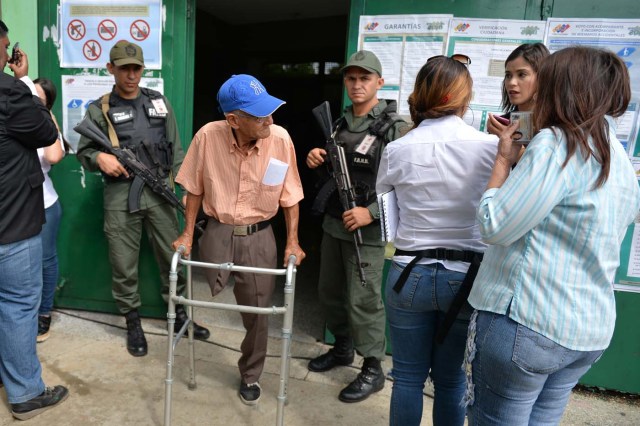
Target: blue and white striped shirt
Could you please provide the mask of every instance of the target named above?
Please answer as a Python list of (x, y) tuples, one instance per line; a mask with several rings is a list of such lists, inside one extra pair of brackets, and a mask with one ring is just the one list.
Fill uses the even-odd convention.
[(614, 330), (616, 311), (612, 284), (619, 261), (619, 249), (627, 228), (640, 209), (640, 189), (632, 166), (622, 146), (615, 136), (613, 124), (610, 120), (611, 161), (609, 177), (602, 187), (592, 190), (600, 171), (600, 164), (591, 157), (586, 161), (578, 149), (563, 169), (567, 153), (563, 133), (557, 129), (557, 135), (550, 129), (543, 129), (530, 143), (523, 156), (502, 187), (487, 190), (482, 197), (477, 214), (482, 236), (489, 245), (468, 301), (475, 309), (504, 314), (509, 310), (509, 318), (570, 349), (582, 351), (602, 350), (608, 346)]

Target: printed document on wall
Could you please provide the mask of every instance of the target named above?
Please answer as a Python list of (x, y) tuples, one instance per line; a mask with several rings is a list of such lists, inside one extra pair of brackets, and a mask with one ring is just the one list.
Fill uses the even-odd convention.
[[(63, 115), (62, 132), (74, 151), (76, 151), (80, 136), (73, 129), (83, 118), (90, 103), (105, 94), (111, 92), (114, 84), (114, 78), (111, 76), (89, 75), (61, 75), (62, 87), (62, 105)], [(140, 86), (149, 88), (157, 91), (163, 93), (163, 78), (149, 78), (143, 77), (140, 82)]]
[(580, 45), (607, 49), (617, 54), (626, 65), (630, 76), (632, 93), (631, 102), (625, 114), (617, 120), (618, 124), (616, 131), (618, 138), (627, 149), (631, 157), (640, 158), (640, 117), (638, 113), (640, 102), (640, 19), (599, 19), (595, 18), (583, 19), (549, 18), (548, 22), (547, 33), (545, 37), (548, 48), (553, 53), (566, 47)]
[(635, 222), (630, 225), (621, 248), (620, 265), (616, 274), (614, 288), (618, 290), (640, 292), (640, 224), (637, 217)]
[(452, 15), (398, 15), (360, 16), (359, 25), (358, 50), (370, 50), (375, 53), (382, 65), (382, 72), (385, 83), (378, 93), (380, 99), (396, 100), (398, 104), (398, 113), (406, 118), (409, 114), (407, 99), (413, 90), (416, 74), (429, 57), (443, 54), (450, 20)]
[(506, 59), (517, 46), (526, 43), (543, 42), (547, 22), (542, 21), (466, 18), (456, 17), (451, 20), (446, 51), (446, 55), (461, 54), (471, 57), (471, 64), (469, 70), (473, 78), (473, 96), (470, 107), (463, 118), (467, 124), (485, 132), (489, 113), (501, 113), (502, 86), (504, 77)]

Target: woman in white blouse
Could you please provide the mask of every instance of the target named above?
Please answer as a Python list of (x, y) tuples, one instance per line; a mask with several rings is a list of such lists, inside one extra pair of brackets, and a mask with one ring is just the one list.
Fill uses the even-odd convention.
[[(478, 131), (461, 120), (472, 98), (472, 79), (465, 65), (458, 60), (442, 56), (430, 58), (419, 72), (409, 102), (413, 128), (407, 135), (389, 144), (384, 151), (378, 173), (376, 189), (378, 195), (395, 189), (399, 210), (399, 222), (394, 242), (396, 250), (386, 283), (386, 309), (391, 336), (394, 380), (390, 411), (390, 425), (419, 425), (422, 414), (424, 384), (430, 374), (435, 386), (433, 425), (464, 425), (465, 409), (460, 404), (465, 390), (465, 378), (461, 368), (471, 309), (466, 302), (465, 296), (486, 246), (481, 240), (475, 217), (476, 208), (490, 175), (497, 148), (498, 138)], [(463, 282), (472, 263), (474, 267), (463, 287)], [(457, 293), (463, 293), (455, 303)], [(452, 305), (458, 305), (448, 314)]]

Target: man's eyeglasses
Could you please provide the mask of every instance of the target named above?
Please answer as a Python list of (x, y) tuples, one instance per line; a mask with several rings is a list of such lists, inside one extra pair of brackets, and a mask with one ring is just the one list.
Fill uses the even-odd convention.
[(255, 120), (257, 123), (261, 124), (268, 120), (271, 116), (271, 115), (266, 116), (262, 117), (257, 117), (252, 115), (240, 113), (241, 112), (235, 112), (232, 114), (242, 117)]
[[(471, 58), (466, 55), (457, 53), (448, 57), (449, 58), (457, 61), (461, 63), (467, 67), (468, 68), (471, 64)], [(446, 57), (445, 55), (438, 55), (430, 58), (426, 61), (428, 62), (436, 58)]]

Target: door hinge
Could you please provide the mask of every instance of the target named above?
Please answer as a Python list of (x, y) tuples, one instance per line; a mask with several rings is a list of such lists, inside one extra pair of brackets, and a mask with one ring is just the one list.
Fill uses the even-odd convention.
[(550, 17), (552, 16), (553, 8), (553, 0), (543, 0), (541, 6), (541, 20), (545, 20)]

